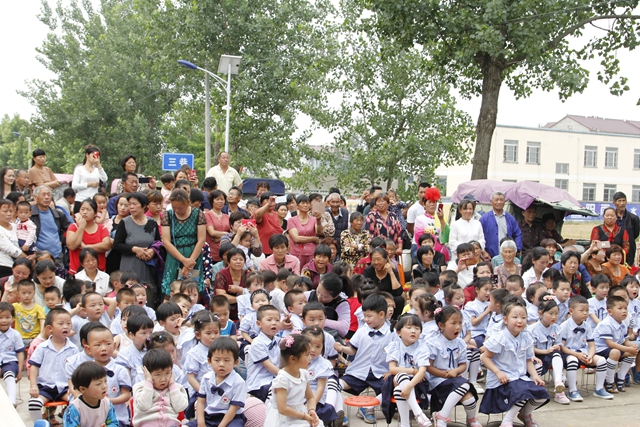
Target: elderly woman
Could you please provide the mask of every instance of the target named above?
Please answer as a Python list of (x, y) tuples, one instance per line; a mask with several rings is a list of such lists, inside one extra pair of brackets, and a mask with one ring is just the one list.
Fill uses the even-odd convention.
[(529, 251), (523, 262), (521, 270), (525, 288), (529, 286), (532, 283), (543, 281), (543, 273), (548, 270), (550, 258), (549, 252), (544, 247), (536, 247)]
[(224, 295), (228, 300), (230, 304), (230, 313), (229, 318), (234, 321), (238, 321), (238, 307), (236, 297), (244, 293), (246, 275), (244, 269), (246, 257), (243, 251), (238, 248), (232, 248), (226, 254), (228, 263), (228, 267), (224, 268), (217, 273), (215, 278), (214, 287), (216, 295)]
[(170, 283), (177, 279), (194, 277), (198, 282), (198, 288), (201, 292), (204, 287), (204, 274), (200, 274), (203, 266), (202, 250), (206, 240), (206, 220), (201, 210), (191, 207), (189, 195), (182, 189), (173, 189), (169, 200), (173, 210), (167, 211), (162, 220), (162, 241), (167, 251), (167, 255), (162, 285), (162, 292), (167, 297), (170, 293)]
[(475, 205), (472, 200), (463, 199), (458, 208), (461, 214), (461, 218), (455, 221), (451, 224), (449, 238), (449, 245), (454, 261), (456, 258), (455, 256), (457, 247), (460, 243), (464, 243), (472, 241), (478, 241), (483, 249), (484, 249), (485, 240), (482, 226), (478, 220), (474, 218)]
[(578, 268), (580, 264), (580, 255), (576, 252), (572, 251), (568, 251), (563, 254), (561, 260), (561, 273), (569, 282), (571, 286), (572, 295), (580, 295), (590, 299), (591, 296), (591, 292), (588, 285), (584, 280), (581, 274), (579, 273)]
[[(506, 287), (506, 281), (509, 276), (514, 275), (521, 275), (521, 271), (522, 265), (515, 264), (514, 260), (517, 252), (517, 246), (513, 240), (506, 240), (500, 245), (500, 249), (504, 262), (493, 271), (497, 275), (498, 281), (498, 286), (502, 288)], [(452, 230), (453, 232), (453, 225)]]
[(321, 221), (318, 221), (316, 216), (310, 215), (311, 205), (309, 197), (305, 195), (301, 195), (297, 197), (298, 214), (290, 218), (287, 223), (287, 231), (290, 241), (290, 254), (296, 257), (300, 260), (300, 264), (304, 266), (312, 260), (314, 251), (320, 239), (319, 236), (323, 236)]
[(617, 223), (617, 216), (615, 208), (609, 207), (603, 211), (603, 224), (595, 227), (592, 229), (591, 240), (595, 240), (603, 242), (607, 241), (612, 245), (619, 245), (626, 254), (628, 252), (630, 245), (630, 241), (628, 233), (626, 229), (620, 227)]
[(380, 236), (393, 241), (396, 245), (397, 256), (402, 253), (402, 227), (398, 217), (393, 213), (389, 211), (390, 198), (385, 194), (377, 196), (374, 200), (374, 208), (367, 214), (365, 225), (365, 229), (372, 237), (376, 237)]
[(605, 274), (609, 279), (611, 287), (616, 286), (620, 283), (614, 276), (608, 266), (604, 265), (606, 261), (606, 249), (597, 247), (599, 242), (594, 240), (591, 243), (590, 247), (582, 254), (581, 259), (582, 263), (591, 277), (595, 276), (597, 274)]
[(230, 230), (229, 216), (223, 213), (222, 210), (228, 200), (225, 193), (219, 190), (213, 190), (208, 195), (208, 200), (212, 209), (204, 213), (207, 227), (207, 242), (209, 245), (211, 253), (211, 257), (214, 262), (220, 262), (219, 250), (222, 237), (228, 234)]
[(142, 193), (137, 192), (129, 194), (127, 198), (130, 215), (122, 220), (119, 224), (115, 236), (113, 250), (121, 253), (120, 270), (125, 271), (133, 271), (137, 273), (142, 284), (156, 284), (156, 279), (154, 272), (155, 268), (147, 263), (154, 257), (155, 253), (151, 247), (153, 243), (160, 240), (160, 235), (156, 221), (152, 218), (145, 215), (145, 210), (148, 205), (148, 198)]
[(350, 227), (342, 232), (340, 236), (340, 242), (341, 254), (340, 259), (351, 266), (355, 266), (359, 260), (367, 256), (370, 252), (371, 235), (365, 230), (363, 230), (364, 220), (362, 213), (356, 211), (350, 214)]
[(29, 170), (28, 175), (30, 185), (34, 188), (41, 185), (45, 185), (52, 189), (59, 187), (61, 184), (55, 176), (51, 169), (45, 166), (47, 157), (43, 149), (38, 148), (32, 152), (32, 166)]
[(89, 145), (85, 147), (83, 164), (76, 166), (73, 173), (72, 188), (76, 190), (76, 195), (74, 207), (74, 213), (78, 213), (82, 202), (92, 198), (99, 190), (101, 181), (106, 182), (108, 179), (107, 175), (102, 166), (100, 160), (100, 150), (95, 145)]
[[(156, 189), (156, 182), (155, 178), (151, 176), (147, 176), (140, 174), (136, 172), (137, 166), (137, 160), (133, 155), (129, 154), (124, 156), (120, 162), (120, 166), (121, 166), (124, 172), (129, 172), (134, 173), (138, 176), (140, 182), (142, 177), (143, 181), (144, 180), (148, 179), (148, 184), (143, 182), (139, 183), (138, 192), (144, 192), (149, 189), (154, 190)], [(117, 194), (123, 193), (124, 189), (121, 181), (118, 181), (116, 189)]]
[[(606, 250), (606, 255), (609, 262), (602, 264), (602, 265), (610, 270), (613, 277), (616, 285), (626, 276), (630, 274), (629, 270), (624, 264), (624, 255), (623, 250), (618, 244), (614, 244)], [(614, 286), (613, 281), (610, 285)]]
[(371, 265), (365, 269), (363, 274), (365, 278), (372, 279), (379, 291), (390, 293), (393, 297), (396, 305), (393, 317), (395, 319), (401, 314), (404, 307), (404, 302), (403, 289), (397, 272), (389, 260), (386, 250), (382, 248), (376, 248), (372, 250), (371, 259)]
[(67, 231), (66, 239), (66, 243), (69, 250), (69, 271), (72, 276), (77, 272), (80, 266), (79, 254), (82, 249), (87, 248), (93, 248), (98, 254), (98, 269), (102, 271), (106, 271), (106, 260), (105, 253), (112, 248), (112, 241), (110, 237), (108, 229), (102, 224), (96, 222), (97, 205), (95, 201), (91, 199), (87, 199), (80, 203), (79, 211), (75, 216), (75, 223), (70, 225)]

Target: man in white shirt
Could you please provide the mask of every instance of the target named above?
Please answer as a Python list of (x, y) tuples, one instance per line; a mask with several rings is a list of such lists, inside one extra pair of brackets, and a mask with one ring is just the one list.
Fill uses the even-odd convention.
[(242, 181), (237, 171), (233, 168), (229, 166), (230, 162), (230, 157), (228, 153), (224, 151), (221, 151), (218, 157), (218, 164), (210, 169), (207, 173), (206, 177), (214, 177), (216, 180), (218, 185), (218, 189), (222, 191), (227, 195), (231, 187), (236, 186), (241, 189), (242, 187)]

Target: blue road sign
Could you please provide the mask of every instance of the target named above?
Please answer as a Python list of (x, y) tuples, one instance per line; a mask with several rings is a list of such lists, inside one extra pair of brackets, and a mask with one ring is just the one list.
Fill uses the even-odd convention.
[(187, 153), (162, 153), (162, 169), (166, 171), (175, 171), (179, 170), (182, 165), (186, 164), (193, 169), (194, 167), (194, 155)]

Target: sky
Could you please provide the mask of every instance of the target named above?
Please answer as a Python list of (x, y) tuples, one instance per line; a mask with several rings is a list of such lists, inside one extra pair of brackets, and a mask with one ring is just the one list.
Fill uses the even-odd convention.
[[(640, 106), (636, 105), (640, 96), (640, 52), (619, 51), (618, 55), (621, 61), (621, 74), (629, 78), (630, 91), (619, 97), (611, 95), (606, 86), (597, 80), (596, 74), (599, 64), (597, 58), (586, 65), (591, 72), (591, 80), (587, 89), (581, 94), (574, 95), (564, 103), (559, 100), (557, 93), (537, 90), (528, 98), (517, 100), (507, 87), (502, 87), (499, 103), (497, 124), (536, 127), (559, 120), (568, 114), (632, 120), (640, 120)], [(54, 76), (36, 59), (36, 48), (41, 45), (47, 34), (47, 29), (37, 18), (41, 7), (40, 0), (0, 1), (0, 40), (4, 40), (0, 47), (0, 51), (3, 67), (0, 68), (0, 116), (18, 114), (24, 118), (29, 118), (35, 111), (35, 107), (16, 92), (27, 88), (26, 81), (33, 79), (49, 79)], [(476, 123), (480, 107), (480, 97), (470, 100), (459, 99), (458, 107), (467, 112)], [(301, 127), (308, 126), (308, 120), (301, 119), (297, 122)], [(319, 132), (318, 138), (324, 138), (326, 134)]]

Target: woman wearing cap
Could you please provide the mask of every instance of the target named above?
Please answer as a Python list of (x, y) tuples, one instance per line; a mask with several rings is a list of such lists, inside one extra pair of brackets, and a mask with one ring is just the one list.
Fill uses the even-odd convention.
[(463, 243), (467, 243), (471, 241), (478, 241), (484, 251), (485, 242), (483, 229), (481, 224), (478, 220), (473, 218), (475, 207), (474, 202), (468, 199), (463, 199), (459, 205), (458, 209), (461, 214), (461, 218), (453, 222), (451, 225), (449, 237), (449, 248), (451, 251), (453, 259), (456, 260), (456, 250), (459, 244)]
[[(133, 155), (129, 154), (124, 156), (120, 162), (123, 171), (127, 172), (136, 173), (139, 179), (142, 178), (149, 178), (149, 184), (143, 183), (139, 183), (138, 192), (142, 192), (148, 189), (156, 189), (156, 181), (154, 177), (150, 176), (145, 176), (136, 172), (137, 166), (137, 160)], [(123, 186), (121, 181), (119, 181), (116, 188), (116, 193), (120, 194), (124, 191)]]
[[(440, 191), (435, 187), (427, 188), (423, 198), (423, 202), (425, 210), (424, 214), (417, 217), (414, 226), (414, 241), (419, 246), (419, 240), (421, 235), (426, 233), (431, 235), (435, 238), (434, 249), (438, 252), (443, 253), (448, 263), (450, 256), (444, 245), (449, 241), (449, 236), (450, 230), (449, 225), (445, 222), (443, 210), (437, 208), (437, 204), (441, 197)], [(438, 222), (434, 216), (437, 216)]]

